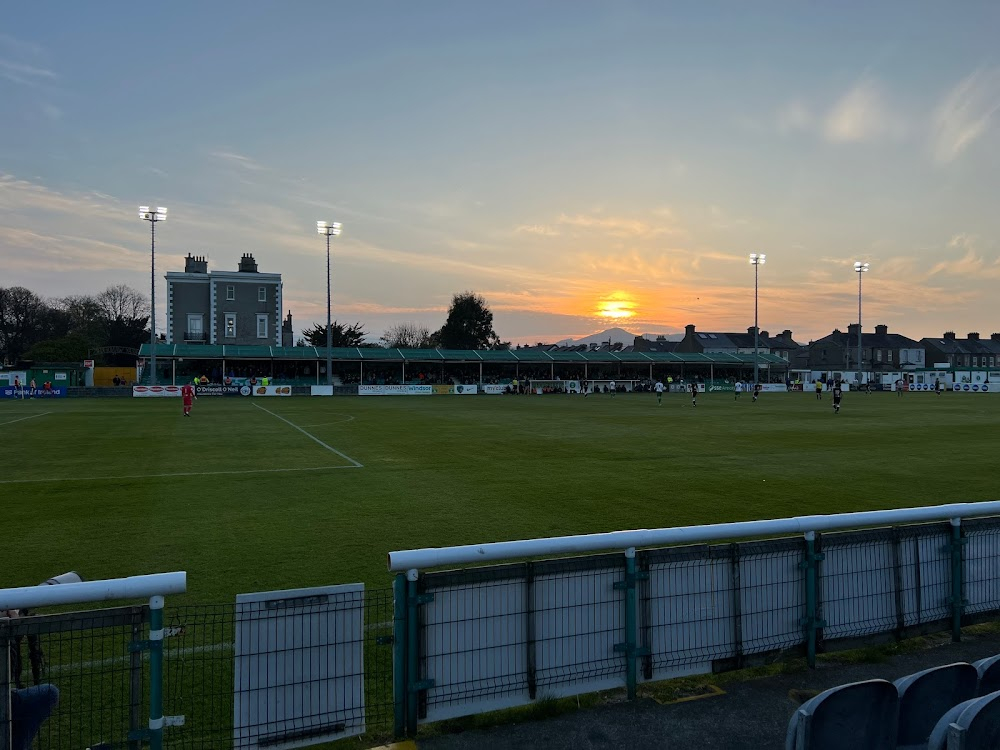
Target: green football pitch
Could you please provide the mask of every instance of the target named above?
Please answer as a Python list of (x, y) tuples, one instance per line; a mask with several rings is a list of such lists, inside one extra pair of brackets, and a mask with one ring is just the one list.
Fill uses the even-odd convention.
[(371, 586), (387, 586), (386, 554), (389, 550), (638, 528), (661, 527), (994, 499), (1000, 450), (1000, 399), (979, 394), (845, 394), (842, 413), (834, 415), (829, 396), (765, 393), (758, 404), (726, 394), (702, 394), (695, 409), (686, 395), (668, 394), (659, 408), (654, 395), (479, 397), (201, 398), (187, 419), (177, 399), (103, 399), (0, 402), (0, 483), (4, 536), (0, 551), (3, 585), (31, 585), (69, 569), (91, 579), (175, 570), (189, 572), (187, 603), (229, 601), (239, 592), (361, 581)]

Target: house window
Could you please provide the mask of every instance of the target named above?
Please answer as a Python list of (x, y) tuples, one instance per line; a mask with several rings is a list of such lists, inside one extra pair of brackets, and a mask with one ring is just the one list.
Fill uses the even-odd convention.
[(893, 361), (893, 354), (892, 350), (888, 350), (887, 355), (887, 362), (892, 363)]
[(203, 337), (203, 315), (199, 314), (187, 314), (187, 324), (185, 340), (201, 340)]
[(225, 313), (225, 332), (224, 334), (226, 338), (236, 338), (236, 313)]
[(993, 367), (995, 363), (995, 360), (993, 356), (990, 356), (989, 359), (989, 367)]
[(227, 285), (226, 301), (231, 301), (235, 300), (235, 285)]
[(268, 317), (267, 314), (259, 314), (256, 316), (257, 324), (257, 338), (267, 338), (267, 321)]
[(881, 363), (883, 358), (883, 354), (882, 350), (877, 350), (876, 354), (877, 356), (877, 361)]
[(266, 287), (259, 287), (258, 292), (258, 302), (266, 302)]

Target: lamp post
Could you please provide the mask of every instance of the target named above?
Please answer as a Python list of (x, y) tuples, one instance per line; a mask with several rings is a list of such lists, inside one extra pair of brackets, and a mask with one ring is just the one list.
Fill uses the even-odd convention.
[(749, 256), (749, 263), (754, 266), (755, 272), (754, 318), (754, 384), (756, 385), (759, 381), (759, 374), (758, 351), (759, 346), (758, 307), (758, 276), (759, 266), (765, 264), (766, 260), (766, 254), (751, 253)]
[(317, 221), (317, 230), (320, 235), (325, 235), (326, 239), (327, 263), (327, 343), (327, 384), (332, 387), (332, 333), (331, 310), (331, 283), (330, 260), (330, 237), (340, 235), (342, 227), (340, 222)]
[(167, 217), (167, 207), (158, 207), (154, 210), (147, 206), (139, 206), (139, 218), (150, 222), (151, 228), (151, 306), (150, 325), (151, 331), (150, 354), (151, 370), (150, 385), (157, 385), (156, 364), (156, 350), (155, 301), (155, 224), (159, 221), (165, 221)]
[(857, 354), (858, 376), (857, 381), (860, 388), (862, 376), (862, 275), (870, 269), (870, 263), (854, 262), (854, 271), (857, 272), (859, 285), (858, 298), (859, 319), (858, 322), (858, 350)]

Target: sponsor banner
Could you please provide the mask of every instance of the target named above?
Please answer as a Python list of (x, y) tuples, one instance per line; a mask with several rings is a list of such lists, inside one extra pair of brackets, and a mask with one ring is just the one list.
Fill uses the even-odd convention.
[(432, 393), (436, 395), (448, 395), (454, 393), (454, 385), (441, 385), (431, 385)]
[(508, 386), (499, 384), (488, 384), (483, 386), (483, 393), (491, 395), (501, 395), (505, 393)]
[(801, 392), (805, 389), (804, 388), (802, 383), (793, 383), (790, 387), (791, 392), (792, 391), (796, 391)]
[(181, 390), (180, 386), (133, 386), (133, 397), (141, 398), (181, 397)]
[(455, 393), (458, 395), (478, 395), (478, 385), (459, 385), (455, 387)]
[(326, 385), (310, 386), (310, 396), (334, 396), (334, 386)]
[(433, 392), (431, 385), (358, 385), (358, 395), (431, 395)]
[(0, 386), (0, 398), (43, 398), (66, 397), (68, 389), (64, 386), (55, 386), (48, 392), (41, 388), (37, 388), (33, 390), (29, 388), (16, 389), (12, 386)]
[(250, 396), (250, 386), (228, 385), (199, 385), (195, 387), (195, 392), (197, 396)]
[(292, 387), (289, 385), (279, 385), (277, 386), (269, 385), (267, 386), (258, 386), (252, 389), (248, 386), (240, 387), (252, 391), (254, 397), (271, 397), (275, 396), (286, 397), (292, 395)]
[(778, 383), (766, 383), (761, 385), (761, 392), (787, 392), (788, 389), (786, 385)]
[(733, 392), (735, 388), (734, 384), (730, 383), (722, 383), (714, 384), (708, 384), (708, 392)]
[(952, 389), (956, 392), (969, 393), (993, 393), (1000, 392), (1000, 388), (990, 383), (962, 383), (953, 385)]

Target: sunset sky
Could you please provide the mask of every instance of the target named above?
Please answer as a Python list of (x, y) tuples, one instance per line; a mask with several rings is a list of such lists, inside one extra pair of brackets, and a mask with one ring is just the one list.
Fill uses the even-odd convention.
[(789, 328), (802, 343), (857, 320), (857, 259), (872, 263), (864, 279), (865, 330), (879, 323), (913, 337), (1000, 330), (996, 290), (1000, 285), (1000, 55), (996, 47), (1000, 4), (993, 2), (679, 3), (614, 0), (289, 2), (21, 3), (6, 8), (0, 32), (0, 286), (24, 285), (47, 297), (97, 291), (120, 281), (149, 292), (149, 226), (135, 215), (139, 203), (168, 206), (170, 219), (157, 230), (158, 321), (165, 321), (163, 272), (182, 269), (186, 253), (208, 255), (212, 269), (235, 270), (242, 252), (253, 252), (262, 271), (283, 273), (285, 301), (300, 329), (326, 318), (325, 243), (315, 230), (316, 219), (343, 221), (344, 233), (333, 242), (333, 316), (379, 335), (388, 325), (409, 320), (439, 328), (453, 293), (473, 289), (489, 300), (501, 338), (523, 343), (583, 336), (616, 325), (637, 333), (675, 333), (691, 322), (703, 330), (744, 330), (753, 323), (754, 275), (746, 254), (767, 253), (760, 275), (760, 326), (774, 332)]

